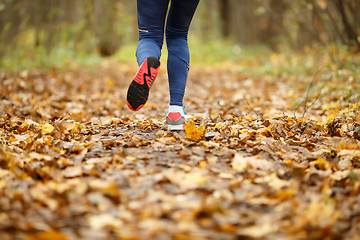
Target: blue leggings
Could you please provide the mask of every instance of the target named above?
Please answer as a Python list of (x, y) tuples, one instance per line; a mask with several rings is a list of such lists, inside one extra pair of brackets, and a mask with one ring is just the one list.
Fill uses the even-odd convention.
[(172, 0), (166, 21), (166, 16), (168, 9), (170, 0), (137, 0), (138, 23), (139, 31), (139, 40), (136, 52), (137, 61), (140, 66), (148, 56), (153, 56), (160, 59), (164, 36), (165, 20), (166, 22), (166, 40), (168, 51), (168, 60), (167, 64), (170, 93), (170, 105), (177, 105), (182, 106), (189, 66), (189, 50), (187, 40), (188, 32), (190, 24), (198, 4), (200, 0)]

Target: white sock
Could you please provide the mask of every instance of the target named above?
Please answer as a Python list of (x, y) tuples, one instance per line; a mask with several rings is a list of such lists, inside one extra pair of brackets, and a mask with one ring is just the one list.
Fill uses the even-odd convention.
[(168, 109), (168, 112), (181, 112), (182, 114), (183, 110), (183, 107), (182, 106), (174, 105), (170, 105)]

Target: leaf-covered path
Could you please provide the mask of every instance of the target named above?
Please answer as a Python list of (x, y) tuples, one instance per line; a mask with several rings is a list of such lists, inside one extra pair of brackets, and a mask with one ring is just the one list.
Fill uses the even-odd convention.
[(194, 66), (190, 72), (185, 102), (189, 123), (195, 122), (197, 127), (189, 124), (186, 132), (168, 132), (164, 121), (169, 97), (165, 68), (162, 70), (150, 94), (149, 104), (137, 113), (127, 109), (125, 98), (127, 87), (137, 67), (126, 64), (110, 64), (94, 68), (55, 69), (47, 71), (35, 70), (0, 74), (0, 239), (13, 239), (341, 239), (358, 240), (360, 231), (360, 141), (359, 93), (353, 94), (345, 101), (341, 98), (350, 82), (353, 89), (359, 89), (360, 79), (345, 72), (329, 80), (328, 74), (319, 73), (308, 92), (311, 75), (305, 78), (293, 76), (268, 76), (254, 77), (243, 75), (232, 66), (216, 67)]

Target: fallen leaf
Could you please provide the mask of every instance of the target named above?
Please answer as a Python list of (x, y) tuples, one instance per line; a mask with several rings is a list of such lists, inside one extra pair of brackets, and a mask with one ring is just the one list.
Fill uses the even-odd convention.
[(39, 126), (39, 129), (41, 129), (43, 134), (47, 134), (52, 132), (54, 129), (54, 128), (51, 124), (47, 123), (45, 123), (41, 126)]
[(68, 178), (72, 178), (82, 176), (83, 173), (82, 168), (81, 166), (74, 166), (70, 167), (67, 167), (63, 172), (64, 177)]
[(88, 217), (88, 222), (90, 226), (91, 229), (98, 230), (103, 230), (106, 228), (114, 229), (116, 228), (120, 228), (123, 226), (123, 222), (121, 220), (117, 219), (110, 214), (108, 214), (104, 213), (104, 214), (97, 215), (93, 215)]
[(196, 127), (195, 121), (191, 120), (187, 123), (185, 123), (185, 129), (187, 138), (193, 141), (197, 141), (202, 139), (204, 137), (205, 133), (205, 126), (203, 125)]

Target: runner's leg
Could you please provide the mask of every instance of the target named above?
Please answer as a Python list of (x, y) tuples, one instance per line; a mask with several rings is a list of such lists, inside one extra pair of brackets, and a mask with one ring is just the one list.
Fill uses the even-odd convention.
[(161, 49), (163, 44), (164, 32), (164, 28), (166, 15), (169, 3), (169, 0), (137, 0), (138, 27), (139, 29), (139, 41), (137, 46), (136, 55), (139, 66), (143, 63), (146, 58), (150, 56), (153, 56), (160, 59), (161, 53)]
[(150, 88), (156, 78), (160, 65), (160, 61), (161, 49), (163, 44), (164, 28), (166, 14), (169, 0), (137, 0), (138, 12), (139, 40), (137, 48), (136, 55), (139, 66), (139, 68), (135, 76), (128, 89), (127, 96), (127, 104), (130, 109), (134, 111), (138, 111), (144, 106), (148, 99)]
[(166, 37), (168, 52), (168, 73), (170, 93), (170, 105), (175, 105), (182, 106), (186, 83), (189, 65), (189, 51), (187, 39), (189, 27), (198, 4), (200, 0), (172, 0), (168, 15), (166, 29)]

